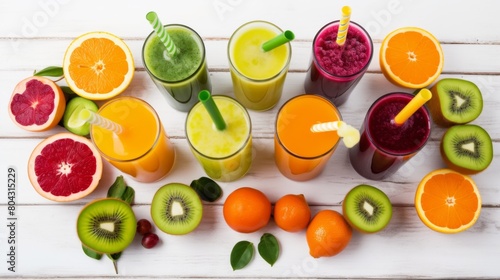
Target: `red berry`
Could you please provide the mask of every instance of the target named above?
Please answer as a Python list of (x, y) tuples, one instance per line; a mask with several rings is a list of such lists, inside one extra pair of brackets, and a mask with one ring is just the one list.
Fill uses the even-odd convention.
[(153, 248), (159, 242), (159, 238), (157, 234), (149, 232), (144, 235), (141, 242), (142, 246), (148, 249)]
[(152, 226), (150, 222), (146, 219), (139, 219), (137, 223), (137, 233), (142, 234), (140, 235), (144, 235), (147, 233), (151, 232)]

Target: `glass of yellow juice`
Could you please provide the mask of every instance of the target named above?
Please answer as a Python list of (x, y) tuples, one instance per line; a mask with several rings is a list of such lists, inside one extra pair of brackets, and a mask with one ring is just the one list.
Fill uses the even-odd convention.
[(274, 24), (264, 21), (251, 21), (238, 28), (232, 35), (229, 41), (228, 48), (228, 55), (233, 88), (236, 99), (248, 109), (259, 111), (264, 111), (273, 108), (278, 102), (281, 96), (285, 80), (288, 70), (291, 58), (291, 46), (289, 42), (266, 52), (262, 49), (261, 45), (284, 32)]
[(311, 131), (311, 127), (316, 124), (343, 120), (335, 105), (325, 98), (316, 95), (304, 94), (295, 97), (287, 101), (279, 110), (276, 118), (274, 143), (275, 151), (275, 162), (280, 172), (287, 178), (297, 181), (304, 181), (312, 179), (318, 176), (324, 169), (335, 150), (339, 140), (337, 132), (333, 131), (317, 133)]
[(122, 132), (116, 133), (96, 125), (91, 125), (91, 139), (105, 159), (119, 170), (131, 176), (134, 180), (147, 183), (157, 181), (166, 176), (173, 167), (175, 159), (175, 151), (154, 108), (144, 101), (135, 97), (124, 96), (110, 100), (100, 107), (98, 114), (103, 117), (121, 126)]
[(221, 95), (214, 95), (213, 99), (223, 118), (226, 124), (226, 128), (221, 131), (216, 128), (208, 112), (201, 102), (196, 103), (189, 112), (186, 120), (185, 129), (187, 138), (191, 149), (195, 157), (201, 165), (208, 176), (215, 180), (226, 182), (237, 180), (245, 175), (251, 166), (252, 158), (252, 146), (251, 121), (248, 113), (244, 107), (236, 100), (230, 97)]

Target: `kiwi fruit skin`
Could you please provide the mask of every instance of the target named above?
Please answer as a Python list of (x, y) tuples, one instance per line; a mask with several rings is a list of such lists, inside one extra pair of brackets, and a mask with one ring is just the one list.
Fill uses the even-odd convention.
[[(177, 235), (183, 235), (191, 232), (198, 227), (201, 222), (203, 214), (203, 205), (199, 196), (193, 188), (185, 184), (179, 183), (169, 183), (159, 188), (154, 195), (151, 206), (151, 217), (156, 226), (162, 231), (168, 234)], [(173, 206), (179, 209), (180, 205), (182, 208), (182, 214), (174, 216), (170, 214)]]
[[(392, 205), (390, 200), (384, 192), (374, 186), (362, 184), (351, 189), (346, 195), (342, 204), (343, 215), (351, 226), (362, 233), (375, 233), (384, 229), (389, 223), (392, 217)], [(364, 203), (368, 203), (373, 209), (374, 214), (370, 217), (366, 217), (364, 211), (360, 209)]]
[[(493, 146), (491, 138), (485, 129), (475, 124), (465, 124), (463, 125), (456, 125), (451, 127), (446, 131), (441, 139), (440, 148), (441, 157), (449, 168), (463, 174), (469, 175), (476, 174), (485, 170), (491, 163), (493, 159)], [(474, 143), (474, 149), (480, 149), (478, 157), (468, 157), (468, 158), (455, 155), (456, 148), (454, 142), (463, 141), (463, 137), (469, 136), (481, 137), (481, 139), (477, 139), (478, 142)], [(466, 144), (465, 141), (461, 144)], [(482, 162), (478, 162), (479, 159)]]
[[(453, 125), (469, 123), (477, 118), (483, 110), (483, 101), (480, 89), (473, 83), (466, 80), (454, 78), (445, 78), (437, 82), (430, 90), (433, 96), (427, 103), (430, 113), (435, 124), (442, 127), (449, 127)], [(464, 101), (465, 106), (470, 107), (461, 112), (452, 112), (450, 107), (456, 107), (453, 99), (455, 97), (450, 95), (459, 95)]]
[[(89, 202), (80, 212), (77, 221), (77, 235), (84, 246), (96, 252), (103, 254), (113, 254), (121, 252), (127, 248), (133, 242), (136, 232), (136, 217), (130, 205), (126, 202), (122, 200), (114, 198), (102, 198)], [(101, 222), (113, 222), (115, 228), (120, 231), (113, 232), (105, 231), (96, 227)], [(113, 240), (108, 240), (111, 238), (116, 238)], [(105, 239), (107, 235), (109, 239)]]

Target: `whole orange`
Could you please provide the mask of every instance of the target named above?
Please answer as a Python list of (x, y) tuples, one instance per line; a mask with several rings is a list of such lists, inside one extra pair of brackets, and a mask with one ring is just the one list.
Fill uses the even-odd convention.
[(275, 221), (276, 225), (282, 229), (289, 232), (297, 232), (302, 230), (306, 228), (309, 223), (311, 219), (311, 212), (308, 204), (303, 194), (287, 194), (282, 197), (276, 201), (274, 208), (273, 216)]
[(271, 216), (271, 202), (263, 192), (254, 188), (248, 187), (242, 187), (233, 191), (226, 199), (223, 206), (223, 215), (225, 220), (229, 227), (238, 232), (245, 233), (255, 232), (268, 224)]
[(306, 235), (307, 242), (310, 250), (310, 255), (315, 258), (334, 256), (343, 251), (350, 241), (352, 236), (352, 229), (343, 216), (339, 212), (332, 210), (320, 210), (314, 217), (307, 228)]

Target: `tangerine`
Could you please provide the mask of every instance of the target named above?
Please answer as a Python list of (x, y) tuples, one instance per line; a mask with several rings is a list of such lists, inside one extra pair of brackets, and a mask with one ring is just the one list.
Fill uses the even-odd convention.
[(391, 82), (396, 85), (412, 89), (425, 88), (437, 79), (442, 71), (444, 63), (443, 51), (439, 42), (432, 34), (423, 29), (415, 27), (404, 27), (395, 30), (388, 34), (384, 39), (381, 45), (379, 58), (381, 69), (385, 77)]
[(278, 199), (275, 204), (273, 214), (274, 220), (277, 226), (286, 231), (291, 232), (297, 232), (302, 230), (306, 228), (309, 223), (311, 219), (311, 211), (309, 206), (303, 194), (288, 194)]
[(254, 232), (262, 228), (268, 224), (271, 216), (271, 202), (264, 193), (257, 189), (249, 187), (242, 187), (233, 191), (226, 199), (223, 206), (223, 215), (227, 225), (237, 232), (246, 233)]
[(320, 210), (313, 218), (307, 228), (306, 233), (306, 238), (310, 255), (315, 258), (333, 256), (338, 254), (346, 248), (352, 237), (352, 229), (343, 216), (338, 211), (326, 209), (324, 210)]
[(418, 216), (425, 225), (436, 231), (444, 233), (457, 233), (465, 230), (473, 226), (479, 217), (481, 208), (481, 198), (477, 186), (471, 177), (449, 169), (439, 169), (431, 172), (422, 179), (417, 188), (415, 198), (415, 205)]

